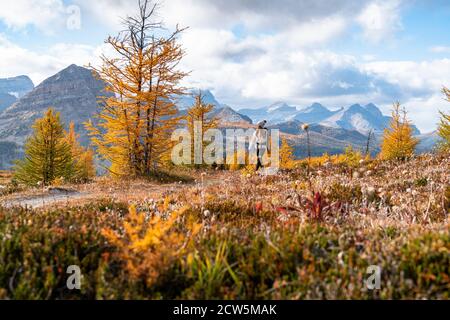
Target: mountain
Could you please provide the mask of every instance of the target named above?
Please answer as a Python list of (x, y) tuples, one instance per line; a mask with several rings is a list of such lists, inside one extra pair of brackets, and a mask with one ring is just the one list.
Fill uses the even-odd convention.
[(255, 122), (258, 122), (262, 120), (266, 120), (270, 123), (274, 124), (293, 120), (297, 120), (306, 123), (317, 123), (333, 115), (334, 113), (318, 103), (314, 103), (310, 106), (299, 110), (297, 107), (291, 106), (283, 102), (278, 102), (266, 107), (255, 109), (239, 109), (240, 113), (249, 117)]
[(195, 104), (195, 97), (201, 92), (203, 102), (206, 104), (211, 104), (216, 107), (220, 108), (222, 106), (216, 99), (210, 90), (191, 89), (187, 91), (185, 95), (175, 96), (172, 97), (172, 101), (175, 103), (179, 110), (184, 110), (189, 108)]
[[(273, 124), (281, 123), (292, 120), (296, 120), (304, 123), (313, 124), (320, 124), (327, 127), (339, 128), (349, 130), (355, 130), (366, 136), (370, 131), (381, 133), (390, 123), (391, 117), (383, 115), (379, 108), (371, 103), (364, 106), (357, 104), (342, 108), (336, 111), (332, 111), (325, 107), (319, 103), (313, 103), (311, 106), (300, 109), (288, 106), (287, 104), (280, 102), (272, 106), (256, 109), (241, 109), (239, 112), (249, 117), (256, 122), (264, 119)], [(414, 135), (420, 134), (420, 131), (414, 126), (412, 126)]]
[(240, 109), (239, 113), (244, 115), (252, 119), (254, 123), (264, 120), (266, 120), (271, 123), (283, 122), (292, 119), (297, 112), (297, 108), (289, 105), (283, 102), (277, 102), (267, 107), (256, 109)]
[[(319, 156), (326, 152), (331, 155), (344, 152), (346, 147), (351, 146), (359, 150), (364, 150), (367, 143), (367, 136), (364, 135), (355, 130), (349, 130), (324, 126), (319, 124), (313, 124), (309, 126), (312, 156)], [(295, 155), (301, 157), (307, 156), (307, 138), (306, 134), (301, 128), (303, 123), (297, 120), (291, 120), (289, 121), (269, 126), (269, 129), (279, 129), (282, 134), (286, 134), (294, 148)], [(371, 146), (371, 152), (375, 153), (379, 151), (378, 147), (374, 142)]]
[(17, 98), (13, 95), (6, 93), (0, 93), (0, 112), (4, 110), (13, 104), (17, 101)]
[(186, 114), (186, 110), (195, 104), (195, 96), (201, 93), (203, 102), (206, 104), (210, 104), (214, 106), (214, 108), (209, 117), (217, 117), (221, 123), (238, 123), (243, 122), (248, 123), (252, 123), (252, 119), (247, 116), (241, 114), (228, 106), (217, 101), (215, 97), (210, 90), (190, 89), (186, 95), (172, 97), (172, 100), (176, 105), (180, 112), (181, 117)]
[(81, 134), (81, 142), (87, 145), (88, 139), (83, 124), (86, 121), (95, 114), (97, 109), (98, 97), (107, 95), (104, 90), (105, 83), (95, 78), (91, 70), (74, 65), (72, 65), (58, 73), (42, 82), (42, 83), (5, 110), (0, 113), (0, 141), (12, 141), (22, 146), (26, 139), (32, 132), (32, 125), (36, 119), (42, 116), (49, 107), (53, 107), (56, 111), (61, 112), (62, 119), (67, 125), (70, 121), (74, 122), (77, 133)]
[(219, 119), (220, 123), (224, 124), (225, 123), (246, 123), (250, 124), (252, 123), (252, 119), (235, 111), (235, 110), (228, 106), (224, 105), (223, 107), (213, 111), (211, 115), (211, 117), (215, 117)]
[(26, 76), (19, 76), (17, 77), (0, 79), (0, 112), (4, 110), (10, 106), (33, 89), (34, 85), (30, 78)]
[(295, 120), (301, 121), (305, 123), (318, 123), (332, 116), (334, 113), (322, 105), (318, 103), (313, 103), (312, 105), (303, 109), (296, 113), (294, 117)]
[(430, 133), (418, 135), (415, 137), (419, 139), (419, 144), (418, 144), (416, 149), (418, 153), (428, 152), (433, 150), (433, 149), (441, 139), (436, 131)]

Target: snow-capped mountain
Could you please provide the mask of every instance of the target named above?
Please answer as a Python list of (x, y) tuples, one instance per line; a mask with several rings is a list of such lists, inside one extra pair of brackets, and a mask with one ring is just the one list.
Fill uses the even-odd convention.
[(289, 105), (283, 102), (278, 102), (264, 108), (254, 109), (242, 109), (238, 112), (249, 117), (254, 121), (252, 122), (258, 122), (262, 120), (266, 120), (272, 123), (283, 122), (292, 119), (297, 112), (297, 108)]
[[(310, 106), (300, 109), (288, 105), (284, 103), (278, 103), (275, 105), (258, 109), (241, 109), (239, 112), (250, 117), (254, 121), (266, 120), (271, 124), (275, 124), (293, 120), (311, 124), (320, 124), (327, 127), (340, 128), (348, 130), (355, 130), (362, 134), (366, 135), (371, 131), (377, 133), (381, 133), (390, 123), (391, 117), (383, 115), (379, 108), (372, 103), (364, 106), (357, 104), (342, 108), (336, 111), (331, 110), (318, 103), (314, 103)], [(420, 134), (420, 131), (413, 125), (414, 134)]]
[(299, 110), (293, 118), (296, 120), (306, 123), (318, 123), (332, 116), (335, 112), (331, 111), (322, 105), (318, 103), (314, 103), (310, 106)]

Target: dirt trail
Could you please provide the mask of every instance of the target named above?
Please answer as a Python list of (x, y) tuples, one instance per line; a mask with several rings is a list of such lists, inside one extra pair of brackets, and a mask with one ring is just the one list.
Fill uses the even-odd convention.
[[(66, 204), (73, 201), (81, 201), (92, 200), (115, 195), (119, 195), (123, 198), (133, 197), (133, 195), (145, 193), (146, 194), (162, 194), (166, 192), (172, 192), (178, 189), (194, 187), (202, 184), (198, 182), (197, 183), (181, 184), (159, 184), (140, 186), (133, 186), (137, 189), (129, 188), (107, 192), (103, 191), (97, 192), (90, 190), (80, 191), (61, 188), (53, 188), (42, 193), (34, 195), (23, 195), (12, 198), (0, 199), (0, 205), (7, 208), (18, 207), (26, 207), (34, 209)], [(208, 186), (221, 183), (221, 179), (215, 178), (211, 179), (209, 178), (204, 180), (203, 186)]]
[(84, 198), (88, 198), (90, 194), (86, 192), (80, 192), (72, 190), (58, 189), (54, 189), (44, 193), (36, 195), (20, 196), (15, 198), (7, 199), (0, 201), (0, 204), (4, 207), (8, 208), (15, 207), (21, 207), (40, 208), (62, 203)]

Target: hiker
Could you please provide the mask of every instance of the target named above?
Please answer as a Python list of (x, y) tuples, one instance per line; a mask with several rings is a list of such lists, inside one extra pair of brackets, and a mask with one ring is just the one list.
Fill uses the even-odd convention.
[(268, 142), (267, 144), (268, 134), (268, 130), (266, 127), (267, 122), (268, 121), (264, 120), (257, 124), (257, 128), (254, 134), (253, 135), (250, 145), (250, 149), (255, 148), (256, 148), (256, 154), (257, 158), (256, 171), (263, 167), (262, 162), (261, 160), (265, 150), (266, 148), (269, 152)]

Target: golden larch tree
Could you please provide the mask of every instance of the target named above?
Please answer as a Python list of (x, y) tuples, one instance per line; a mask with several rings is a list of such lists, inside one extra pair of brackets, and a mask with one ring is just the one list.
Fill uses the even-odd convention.
[(293, 153), (294, 153), (294, 149), (288, 142), (286, 138), (282, 138), (282, 140), (280, 150), (280, 168), (283, 169), (290, 169), (294, 168), (295, 164), (295, 159)]
[[(441, 140), (440, 146), (439, 146), (442, 151), (449, 151), (450, 149), (450, 112), (449, 114), (442, 112), (440, 112), (441, 116), (440, 122), (438, 126), (438, 135), (440, 136)], [(446, 100), (450, 102), (450, 90), (444, 86), (443, 91), (443, 92), (446, 96)]]
[(86, 149), (81, 146), (78, 141), (80, 136), (75, 132), (75, 127), (74, 122), (71, 122), (69, 126), (69, 130), (66, 134), (65, 138), (70, 147), (74, 164), (74, 172), (73, 179), (79, 182), (86, 182), (90, 180), (95, 177), (96, 173), (94, 161), (94, 154), (93, 150), (88, 148)]
[(191, 137), (191, 163), (194, 164), (195, 141), (194, 140), (195, 135), (200, 135), (196, 138), (202, 142), (202, 146), (204, 147), (209, 143), (203, 141), (205, 133), (210, 129), (217, 128), (219, 120), (215, 117), (210, 115), (214, 108), (214, 105), (210, 104), (206, 104), (203, 100), (204, 97), (200, 91), (195, 97), (195, 101), (194, 105), (189, 108), (185, 117), (187, 127)]
[(407, 117), (406, 109), (401, 109), (401, 104), (398, 102), (393, 105), (392, 118), (389, 128), (385, 129), (381, 146), (381, 157), (388, 160), (393, 159), (400, 160), (404, 160), (414, 155), (415, 149), (419, 140), (413, 137), (413, 131), (410, 123)]
[(158, 169), (163, 157), (173, 147), (170, 137), (179, 120), (177, 116), (178, 111), (171, 98), (184, 93), (179, 83), (187, 74), (177, 69), (184, 52), (176, 39), (182, 30), (177, 27), (174, 32), (168, 33), (160, 22), (155, 22), (158, 5), (148, 0), (139, 0), (139, 14), (127, 17), (124, 21), (125, 30), (114, 37), (109, 37), (105, 42), (115, 51), (112, 57), (101, 56), (103, 64), (100, 68), (92, 68), (99, 77), (107, 83), (107, 91), (114, 93), (114, 97), (104, 98), (96, 126), (91, 121), (87, 125), (93, 143), (101, 157), (111, 164), (110, 169), (111, 174), (139, 177), (151, 175)]
[(68, 180), (72, 179), (74, 173), (73, 160), (70, 146), (67, 142), (64, 135), (64, 129), (60, 119), (60, 113), (49, 108), (43, 117), (36, 120), (33, 126), (34, 133), (27, 141), (25, 145), (25, 158), (18, 161), (15, 167), (15, 178), (21, 182), (30, 185), (35, 185), (39, 183), (43, 185), (49, 185), (57, 179), (62, 178)]

